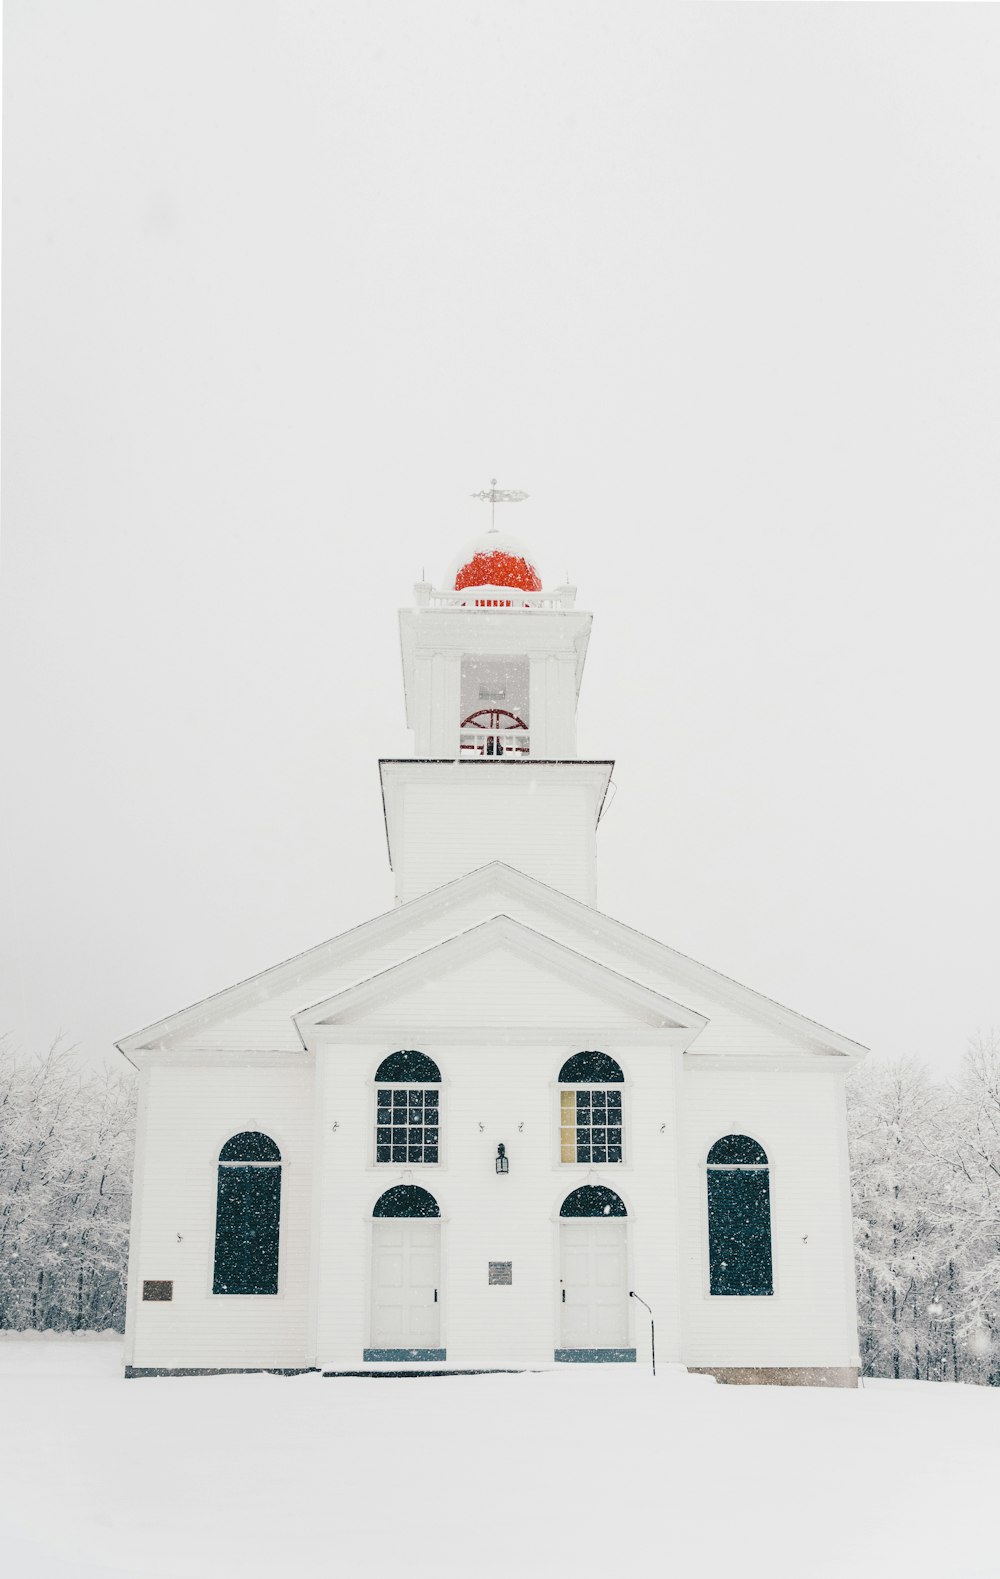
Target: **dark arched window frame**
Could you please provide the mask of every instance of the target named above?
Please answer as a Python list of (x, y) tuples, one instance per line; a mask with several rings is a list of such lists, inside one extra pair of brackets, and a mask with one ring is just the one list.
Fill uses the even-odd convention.
[(750, 1136), (734, 1133), (722, 1137), (709, 1149), (706, 1165), (708, 1217), (709, 1279), (711, 1296), (734, 1297), (762, 1297), (773, 1296), (773, 1263), (770, 1198), (770, 1165), (764, 1148)]
[(278, 1294), (282, 1168), (281, 1152), (271, 1137), (257, 1131), (244, 1131), (230, 1137), (220, 1149), (217, 1172), (213, 1293), (223, 1295), (274, 1295)]
[(437, 1064), (425, 1054), (411, 1049), (394, 1052), (380, 1062), (375, 1074), (374, 1162), (379, 1166), (437, 1166), (440, 1160), (440, 1121), (441, 1075)]
[(564, 1062), (559, 1072), (559, 1159), (562, 1164), (593, 1166), (619, 1166), (625, 1159), (624, 1073), (617, 1061), (608, 1054), (595, 1050), (577, 1052)]
[(383, 1192), (374, 1205), (372, 1215), (374, 1219), (415, 1219), (440, 1219), (441, 1213), (436, 1197), (423, 1187), (412, 1185), (396, 1185)]
[(585, 1218), (625, 1218), (629, 1215), (620, 1194), (606, 1187), (585, 1185), (572, 1190), (564, 1199), (560, 1207), (560, 1219)]

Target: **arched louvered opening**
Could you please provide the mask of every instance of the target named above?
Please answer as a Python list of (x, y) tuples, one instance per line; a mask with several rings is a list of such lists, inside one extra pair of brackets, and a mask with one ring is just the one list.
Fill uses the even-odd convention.
[(560, 1218), (579, 1217), (627, 1217), (627, 1210), (620, 1196), (608, 1188), (599, 1186), (582, 1186), (573, 1191), (565, 1198), (560, 1209)]
[(275, 1295), (278, 1290), (281, 1181), (281, 1153), (272, 1138), (259, 1132), (242, 1132), (230, 1138), (221, 1149), (217, 1173), (217, 1197), (213, 1293), (229, 1295)]
[(762, 1145), (746, 1134), (730, 1134), (717, 1141), (708, 1152), (707, 1171), (710, 1286), (712, 1295), (749, 1296), (773, 1295), (773, 1279), (768, 1157)]
[(419, 1186), (407, 1185), (398, 1185), (384, 1192), (375, 1204), (372, 1215), (376, 1218), (440, 1218), (440, 1210), (437, 1202), (432, 1194)]
[(560, 1095), (560, 1161), (564, 1163), (607, 1164), (622, 1163), (624, 1156), (623, 1093), (621, 1089), (624, 1079), (622, 1068), (613, 1057), (600, 1050), (580, 1051), (565, 1061), (559, 1073)]

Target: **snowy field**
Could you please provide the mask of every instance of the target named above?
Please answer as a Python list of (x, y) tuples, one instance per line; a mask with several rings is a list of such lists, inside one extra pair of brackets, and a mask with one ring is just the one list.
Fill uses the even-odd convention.
[(785, 1579), (837, 1575), (949, 1579), (995, 1579), (1000, 1572), (996, 1511), (1000, 1479), (1000, 1391), (919, 1383), (873, 1383), (858, 1392), (716, 1386), (711, 1380), (664, 1373), (653, 1382), (647, 1367), (572, 1367), (554, 1374), (370, 1381), (258, 1376), (121, 1381), (119, 1341), (17, 1340), (0, 1342), (0, 1572), (38, 1579), (215, 1579), (325, 1575), (412, 1576), (661, 1575)]

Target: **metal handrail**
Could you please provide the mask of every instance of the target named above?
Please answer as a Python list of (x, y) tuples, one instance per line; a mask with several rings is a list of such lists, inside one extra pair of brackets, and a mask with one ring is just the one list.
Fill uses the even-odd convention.
[(630, 1291), (629, 1297), (635, 1299), (646, 1308), (650, 1315), (651, 1331), (651, 1345), (652, 1373), (654, 1377), (656, 1373), (655, 1352), (655, 1321), (653, 1315), (652, 1309), (645, 1300), (634, 1291)]

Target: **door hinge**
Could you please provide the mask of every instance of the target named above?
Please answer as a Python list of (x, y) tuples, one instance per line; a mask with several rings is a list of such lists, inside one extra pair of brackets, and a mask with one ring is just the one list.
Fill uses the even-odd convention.
[(434, 1290), (434, 1302), (437, 1303), (438, 1301), (438, 1291), (436, 1287)]

